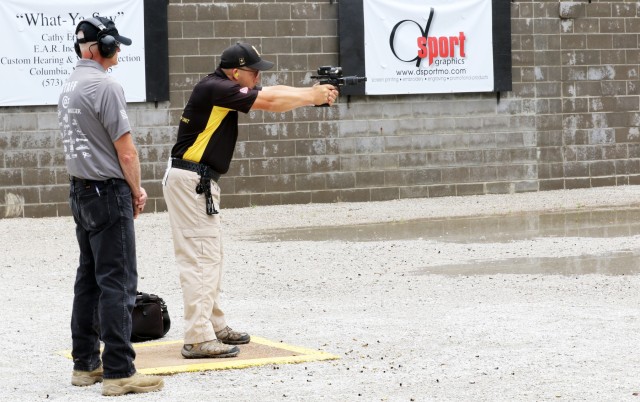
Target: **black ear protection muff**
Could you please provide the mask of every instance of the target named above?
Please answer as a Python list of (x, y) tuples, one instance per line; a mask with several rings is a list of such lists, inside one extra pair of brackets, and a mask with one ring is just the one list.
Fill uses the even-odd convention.
[[(97, 41), (98, 51), (103, 58), (110, 58), (117, 52), (118, 44), (114, 37), (111, 34), (113, 29), (106, 28), (102, 22), (95, 18), (88, 18), (79, 23), (76, 29), (76, 36), (79, 31), (79, 28), (82, 23), (89, 23), (98, 29)], [(87, 43), (86, 39), (82, 38), (80, 39), (76, 37), (74, 44), (74, 49), (79, 58), (82, 58), (79, 43)]]

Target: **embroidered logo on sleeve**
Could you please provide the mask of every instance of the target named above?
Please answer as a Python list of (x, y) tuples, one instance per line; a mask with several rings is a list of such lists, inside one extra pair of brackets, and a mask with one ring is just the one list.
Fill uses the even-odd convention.
[(128, 117), (126, 111), (123, 109), (121, 109), (120, 112), (122, 118), (126, 120), (128, 119)]
[(240, 89), (239, 92), (244, 93), (242, 94), (247, 94), (249, 90), (249, 88), (248, 87), (244, 87)]

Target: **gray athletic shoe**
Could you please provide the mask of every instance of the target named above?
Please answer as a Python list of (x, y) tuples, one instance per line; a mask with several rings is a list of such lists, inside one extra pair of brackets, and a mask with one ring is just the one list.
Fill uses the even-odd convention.
[(239, 349), (235, 346), (228, 346), (223, 344), (220, 340), (216, 339), (214, 340), (193, 344), (184, 344), (181, 352), (182, 356), (189, 359), (192, 358), (213, 358), (234, 357), (238, 355)]
[(233, 345), (246, 344), (250, 342), (250, 337), (247, 333), (243, 332), (234, 331), (228, 326), (223, 329), (219, 331), (215, 332), (217, 339), (226, 344)]
[(92, 371), (73, 370), (71, 382), (73, 386), (87, 386), (92, 385), (98, 382), (103, 382), (103, 369), (102, 365), (101, 365)]

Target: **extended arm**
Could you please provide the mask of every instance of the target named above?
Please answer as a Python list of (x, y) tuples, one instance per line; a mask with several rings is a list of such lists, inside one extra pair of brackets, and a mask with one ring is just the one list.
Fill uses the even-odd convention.
[(338, 95), (338, 91), (331, 85), (317, 85), (302, 88), (280, 85), (267, 87), (263, 87), (250, 110), (261, 110), (273, 112), (286, 112), (304, 106), (321, 105), (327, 103), (331, 106)]

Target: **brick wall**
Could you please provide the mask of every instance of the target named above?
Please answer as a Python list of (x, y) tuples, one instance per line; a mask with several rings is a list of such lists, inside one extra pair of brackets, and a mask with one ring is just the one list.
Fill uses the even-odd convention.
[[(220, 180), (223, 207), (294, 203), (387, 200), (405, 198), (533, 191), (640, 183), (639, 32), (638, 3), (634, 1), (518, 1), (512, 1), (513, 92), (499, 94), (466, 94), (352, 97), (331, 108), (306, 108), (287, 113), (252, 112), (241, 116), (240, 138), (230, 172)], [(240, 39), (256, 44), (264, 57), (277, 63), (272, 73), (263, 74), (263, 84), (311, 85), (310, 75), (319, 65), (338, 64), (337, 1), (233, 1), (212, 3), (170, 0), (169, 7), (170, 102), (128, 105), (142, 164), (143, 183), (151, 199), (148, 210), (165, 210), (160, 183), (181, 112), (195, 82), (215, 68), (221, 50)], [(68, 215), (67, 196), (68, 187), (54, 107), (0, 107), (0, 217), (32, 217)]]

